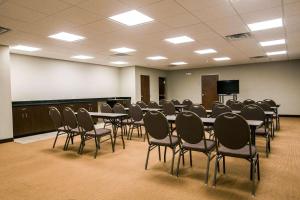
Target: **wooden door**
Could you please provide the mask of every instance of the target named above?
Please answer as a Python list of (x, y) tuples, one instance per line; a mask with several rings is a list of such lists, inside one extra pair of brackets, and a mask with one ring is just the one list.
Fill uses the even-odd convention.
[(211, 109), (214, 101), (218, 101), (217, 88), (218, 75), (205, 75), (201, 77), (202, 87), (202, 102), (203, 106), (207, 109)]
[(141, 101), (146, 102), (144, 103), (149, 104), (150, 100), (150, 83), (149, 76), (145, 75), (141, 75)]
[(165, 91), (166, 79), (163, 77), (159, 77), (159, 100), (166, 99)]

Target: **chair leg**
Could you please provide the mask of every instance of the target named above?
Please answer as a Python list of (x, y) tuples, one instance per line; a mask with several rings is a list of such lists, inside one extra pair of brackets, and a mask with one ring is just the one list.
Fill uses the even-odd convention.
[(257, 176), (259, 182), (260, 179), (260, 173), (259, 160), (259, 154), (257, 154), (257, 159), (256, 157), (257, 161), (256, 159), (257, 171)]
[(177, 147), (172, 147), (172, 154), (173, 152), (172, 158), (171, 169), (171, 173), (173, 176), (173, 170), (175, 155), (175, 148)]
[(181, 149), (180, 148), (179, 155), (177, 165), (177, 169), (176, 174), (178, 178), (179, 174), (179, 171), (180, 159), (182, 155), (184, 152), (183, 151), (185, 150)]
[(55, 148), (56, 142), (59, 135), (60, 131), (58, 131), (55, 138), (53, 145), (53, 148)]
[(255, 175), (256, 171), (255, 173), (256, 169), (255, 164), (253, 161), (254, 160), (251, 160), (252, 172), (253, 175), (252, 180), (252, 195), (255, 196)]
[(216, 154), (215, 163), (214, 177), (213, 182), (213, 186), (216, 187), (216, 180), (218, 169), (219, 156), (217, 155)]
[(269, 149), (269, 138), (270, 137), (266, 136), (266, 147), (265, 148), (266, 156), (268, 159)]
[(192, 150), (189, 150), (190, 160), (190, 165), (192, 168)]
[(63, 150), (66, 150), (67, 144), (69, 140), (70, 136), (70, 134), (67, 134), (67, 135), (64, 146)]
[(115, 151), (114, 146), (113, 138), (111, 134), (110, 133), (110, 137), (112, 148), (112, 152), (114, 152)]
[(226, 172), (225, 163), (225, 156), (223, 156), (223, 174), (227, 173)]
[(161, 161), (161, 155), (160, 146), (158, 146), (158, 151), (159, 157), (159, 161)]
[(95, 143), (96, 149), (94, 157), (96, 159), (98, 151), (98, 142), (96, 136), (95, 138)]
[(206, 174), (205, 183), (207, 186), (208, 182), (209, 171), (211, 156), (210, 152), (207, 156), (207, 165)]
[(147, 157), (146, 156), (145, 170), (147, 170), (148, 162), (149, 156), (151, 149), (150, 151), (151, 146), (149, 144), (148, 148)]
[(164, 154), (164, 162), (166, 162), (166, 155), (167, 147), (165, 145)]

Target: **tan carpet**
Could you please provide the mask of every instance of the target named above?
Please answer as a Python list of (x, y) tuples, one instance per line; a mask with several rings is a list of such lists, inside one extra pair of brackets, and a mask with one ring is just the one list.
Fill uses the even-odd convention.
[[(227, 159), (227, 174), (219, 176), (216, 189), (212, 187), (213, 168), (214, 160), (211, 164), (210, 178), (208, 186), (204, 185), (206, 157), (199, 153), (194, 153), (193, 158), (194, 167), (190, 168), (186, 157), (186, 165), (180, 169), (180, 178), (169, 175), (171, 155), (167, 156), (167, 163), (159, 162), (157, 150), (152, 151), (150, 155), (149, 169), (145, 172), (144, 165), (146, 156), (147, 144), (135, 137), (132, 141), (126, 141), (126, 147), (124, 151), (119, 140), (116, 146), (116, 152), (112, 154), (110, 143), (102, 143), (101, 149), (97, 159), (93, 159), (94, 147), (93, 141), (88, 142), (83, 155), (77, 155), (78, 142), (71, 147), (69, 151), (62, 151), (63, 138), (59, 139), (57, 147), (52, 149), (52, 139), (24, 145), (15, 143), (0, 144), (0, 200), (7, 200), (59, 200), (118, 200), (149, 199), (153, 200), (168, 199), (178, 199), (182, 200), (195, 199), (252, 199), (251, 192), (251, 183), (249, 179), (249, 163), (243, 160), (233, 159)], [(292, 118), (282, 118), (282, 127), (280, 131), (272, 142), (272, 152), (269, 158), (265, 158), (264, 149), (264, 140), (259, 137), (258, 142), (261, 158), (261, 180), (257, 187), (257, 193), (255, 199), (268, 200), (283, 200), (300, 199), (300, 162), (299, 158), (300, 140), (300, 119)]]

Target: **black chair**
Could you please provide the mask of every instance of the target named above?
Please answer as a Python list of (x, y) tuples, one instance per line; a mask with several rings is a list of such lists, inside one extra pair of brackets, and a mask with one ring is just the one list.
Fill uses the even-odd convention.
[(212, 108), (213, 110), (215, 106), (220, 105), (224, 105), (224, 104), (218, 101), (214, 101), (212, 104)]
[[(275, 129), (273, 120), (275, 119), (276, 121), (276, 115), (272, 116), (271, 116), (267, 118), (267, 125), (270, 127), (271, 131), (271, 136), (273, 139), (274, 135)], [(274, 111), (269, 104), (263, 101), (257, 101), (256, 104), (257, 105), (265, 111), (274, 112)]]
[(149, 108), (158, 108), (156, 109), (160, 108), (158, 104), (154, 101), (150, 101), (150, 103), (148, 105)]
[(66, 132), (63, 121), (61, 114), (57, 108), (55, 107), (50, 107), (49, 110), (49, 114), (53, 123), (54, 126), (57, 132), (53, 145), (53, 148), (55, 148), (56, 143), (58, 136), (66, 134)]
[(174, 104), (172, 102), (168, 101), (166, 101), (163, 105), (163, 113), (166, 115), (174, 115), (176, 114), (176, 110)]
[[(133, 129), (137, 129), (138, 135), (139, 138), (140, 134), (142, 138), (142, 126), (144, 126), (143, 116), (143, 112), (140, 106), (136, 104), (132, 104), (129, 109), (129, 114), (132, 120), (131, 126), (129, 127), (129, 131), (128, 138), (126, 138), (131, 140), (133, 132)], [(145, 141), (145, 137), (144, 135), (144, 139)]]
[(69, 145), (70, 140), (73, 145), (73, 140), (75, 136), (80, 135), (80, 131), (78, 127), (78, 124), (76, 116), (73, 110), (69, 107), (65, 107), (63, 111), (63, 115), (64, 119), (65, 127), (67, 134), (66, 142), (65, 143), (64, 150), (67, 150)]
[(255, 101), (251, 99), (247, 99), (243, 101), (244, 106), (245, 105), (248, 105), (255, 104)]
[(171, 102), (175, 105), (180, 105), (180, 102), (176, 99), (172, 99)]
[(198, 115), (192, 112), (188, 111), (186, 112), (182, 112), (177, 115), (176, 120), (176, 124), (177, 132), (180, 142), (181, 149), (180, 154), (178, 159), (177, 172), (177, 177), (179, 173), (180, 158), (183, 157), (186, 152), (189, 152), (190, 156), (190, 166), (192, 166), (192, 151), (203, 152), (207, 157), (207, 163), (205, 183), (206, 185), (208, 182), (209, 171), (210, 161), (214, 158), (210, 155), (214, 150), (216, 146), (216, 141), (206, 139), (205, 136), (204, 127), (202, 121)]
[[(106, 113), (113, 113), (113, 111), (110, 105), (106, 103), (102, 103), (100, 107), (101, 112)], [(104, 124), (104, 128), (106, 128), (106, 126), (111, 125), (112, 125), (111, 121), (109, 119), (105, 119), (105, 117), (103, 120)]]
[(162, 99), (160, 100), (159, 101), (159, 105), (161, 106), (165, 105), (163, 104), (168, 100)]
[(135, 103), (140, 106), (142, 108), (147, 108), (147, 104), (142, 101), (139, 101)]
[(226, 105), (222, 104), (217, 104), (213, 107), (212, 112), (210, 117), (215, 118), (219, 116), (221, 114), (228, 112), (232, 112), (230, 107)]
[(160, 147), (162, 146), (166, 148), (168, 147), (172, 149), (172, 155), (171, 174), (173, 174), (173, 169), (175, 156), (180, 150), (181, 149), (176, 150), (177, 146), (179, 145), (179, 141), (177, 136), (175, 136), (171, 135), (171, 133), (168, 122), (166, 118), (161, 112), (155, 111), (150, 111), (145, 114), (144, 119), (145, 125), (148, 144), (149, 144), (145, 166), (145, 170), (147, 170), (148, 162), (150, 151), (151, 151), (157, 147), (158, 147), (159, 155), (159, 160), (161, 160)]
[(201, 118), (205, 118), (207, 117), (207, 113), (205, 108), (201, 105), (192, 105), (189, 110), (189, 111), (193, 112), (197, 115), (199, 115), (197, 116)]
[(244, 106), (244, 104), (243, 103), (238, 101), (236, 101), (232, 102), (229, 106), (231, 109), (232, 110), (241, 111)]
[(273, 109), (275, 113), (276, 117), (276, 129), (280, 129), (280, 119), (277, 107), (277, 104), (274, 100), (270, 99), (265, 99), (264, 102), (268, 103), (270, 106), (276, 108), (274, 109)]
[(80, 128), (81, 136), (81, 141), (80, 146), (78, 152), (80, 154), (82, 154), (85, 144), (86, 140), (94, 139), (95, 143), (96, 149), (94, 156), (95, 159), (97, 157), (98, 149), (100, 149), (100, 139), (105, 136), (109, 136), (111, 141), (112, 149), (113, 153), (114, 151), (114, 144), (112, 136), (111, 131), (110, 129), (102, 128), (95, 128), (94, 123), (92, 118), (86, 109), (82, 108), (80, 108), (77, 115), (79, 128)]
[(212, 185), (216, 186), (216, 178), (220, 159), (223, 159), (223, 172), (225, 175), (225, 158), (226, 156), (244, 159), (248, 160), (250, 163), (250, 178), (252, 181), (252, 195), (255, 195), (255, 176), (257, 172), (258, 181), (260, 179), (259, 166), (259, 155), (251, 141), (252, 140), (250, 132), (250, 128), (246, 120), (241, 116), (237, 114), (229, 113), (223, 113), (216, 118), (214, 125), (215, 137), (218, 144), (216, 148), (217, 155), (215, 165), (214, 181)]
[[(117, 120), (117, 121), (114, 128), (116, 132), (119, 129), (117, 128), (122, 128), (126, 136), (127, 134), (127, 126), (129, 126), (129, 128), (132, 123), (131, 119), (127, 118), (123, 120), (122, 119), (122, 125), (124, 126), (121, 126), (121, 121), (119, 120)], [(116, 103), (113, 107), (112, 109), (114, 113), (118, 113), (127, 114), (127, 113), (124, 106), (122, 104), (118, 103)]]
[(231, 99), (230, 99), (226, 101), (226, 105), (229, 106), (237, 100)]
[(267, 120), (263, 109), (258, 106), (254, 104), (246, 106), (241, 110), (241, 111), (240, 115), (244, 117), (247, 120), (259, 120), (264, 122), (264, 123), (261, 128), (255, 130), (257, 135), (261, 135), (266, 138), (266, 145), (265, 150), (267, 158), (271, 149), (270, 142), (270, 132), (267, 124)]
[(193, 102), (189, 99), (185, 99), (184, 101), (183, 99), (182, 105), (186, 105), (185, 109), (188, 110), (189, 110), (189, 109), (193, 104)]

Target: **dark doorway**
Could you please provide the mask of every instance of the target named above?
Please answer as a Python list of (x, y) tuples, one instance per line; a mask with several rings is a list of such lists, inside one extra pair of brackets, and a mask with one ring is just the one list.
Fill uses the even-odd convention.
[(166, 78), (163, 77), (159, 77), (159, 100), (167, 98), (166, 97), (165, 92)]
[(205, 75), (201, 77), (202, 87), (202, 102), (203, 106), (207, 109), (211, 109), (214, 101), (218, 101), (217, 87), (217, 83), (219, 76), (217, 75)]
[(146, 102), (144, 103), (149, 104), (150, 100), (150, 81), (149, 76), (145, 75), (141, 75), (141, 101)]

